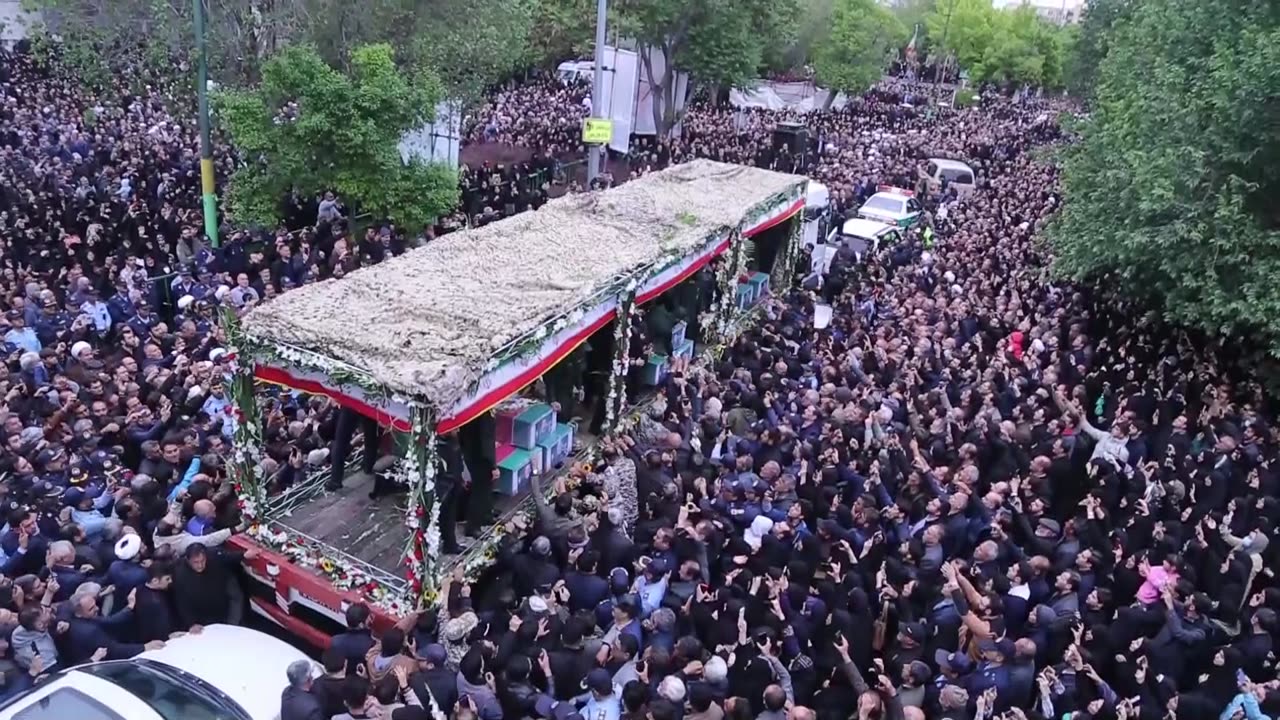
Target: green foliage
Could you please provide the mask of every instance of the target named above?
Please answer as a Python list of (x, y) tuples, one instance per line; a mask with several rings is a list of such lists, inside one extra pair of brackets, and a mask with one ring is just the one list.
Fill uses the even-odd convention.
[(765, 60), (764, 46), (771, 44), (785, 46), (794, 35), (797, 0), (637, 0), (620, 6), (614, 21), (620, 35), (636, 39), (642, 51), (654, 50), (667, 60), (667, 72), (657, 73), (646, 63), (642, 63), (642, 74), (654, 86), (659, 102), (655, 104), (655, 119), (661, 133), (674, 123), (675, 114), (670, 102), (674, 78), (673, 69), (688, 72), (693, 82), (721, 86), (734, 86), (754, 77)]
[(1091, 115), (1080, 124), (1081, 141), (1067, 151), (1063, 170), (1064, 206), (1049, 230), (1057, 272), (1073, 278), (1094, 280), (1160, 304), (1171, 320), (1229, 333), (1254, 332), (1275, 352), (1280, 352), (1280, 196), (1280, 121), (1275, 98), (1280, 95), (1280, 10), (1273, 2), (1210, 0), (1138, 0), (1127, 19), (1108, 30)]
[(683, 69), (689, 70), (695, 81), (719, 85), (734, 85), (754, 77), (763, 60), (762, 45), (753, 33), (755, 17), (749, 12), (722, 11), (735, 4), (737, 0), (711, 0), (706, 4), (720, 6), (709, 9), (702, 20), (689, 28), (687, 46), (677, 56), (676, 64)]
[(937, 50), (943, 54), (953, 54), (962, 67), (973, 69), (981, 64), (987, 49), (992, 44), (994, 33), (993, 25), (997, 13), (989, 0), (938, 0), (935, 10), (924, 17), (929, 37)]
[(813, 64), (817, 81), (824, 86), (850, 94), (857, 94), (865, 91), (883, 76), (884, 68), (896, 50), (906, 42), (908, 31), (892, 13), (874, 0), (836, 0), (830, 34), (815, 48)]
[(112, 75), (100, 49), (100, 41), (97, 33), (86, 33), (71, 41), (56, 41), (47, 29), (38, 27), (31, 36), (32, 53), (37, 64), (47, 71), (63, 72), (76, 79), (76, 81), (94, 90), (102, 90), (107, 88)]
[(791, 44), (782, 51), (782, 68), (775, 69), (787, 69), (798, 68), (809, 63), (814, 54), (814, 50), (830, 33), (831, 19), (834, 12), (834, 0), (800, 0), (795, 28), (795, 36)]
[(1138, 4), (1137, 0), (1091, 0), (1085, 9), (1078, 31), (1078, 37), (1069, 56), (1066, 78), (1068, 88), (1075, 95), (1086, 97), (1091, 94), (1097, 79), (1099, 65), (1107, 53), (1111, 35), (1118, 24), (1127, 21)]
[[(189, 0), (23, 0), (24, 9), (39, 13), (43, 20), (42, 34), (58, 36), (62, 62), (79, 77), (99, 88), (112, 74), (137, 80), (139, 69), (152, 73), (158, 70), (179, 71), (173, 60), (185, 57), (194, 44), (194, 6)], [(286, 0), (227, 0), (215, 3), (207, 1), (206, 35), (210, 65), (219, 81), (234, 81), (257, 66), (251, 12), (256, 7), (264, 21), (274, 20), (278, 13), (272, 9), (284, 5)]]
[[(565, 35), (589, 37), (595, 14), (577, 14), (578, 0), (410, 0), (205, 0), (208, 54), (212, 77), (225, 86), (251, 85), (261, 77), (263, 64), (283, 46), (311, 44), (328, 64), (348, 70), (354, 49), (372, 43), (390, 43), (402, 65), (427, 65), (435, 69), (454, 97), (473, 98), (485, 85), (503, 79), (535, 58), (529, 50), (535, 16), (545, 18), (554, 10)], [(103, 48), (128, 48), (131, 56), (143, 56), (152, 68), (166, 65), (193, 45), (193, 4), (188, 0), (24, 0), (28, 7), (49, 17), (49, 30), (64, 38), (64, 55), (74, 56), (83, 46), (85, 59), (103, 61)]]
[[(435, 70), (445, 83), (451, 97), (473, 100), (478, 99), (487, 85), (507, 78), (518, 69), (533, 61), (529, 48), (536, 13), (542, 0), (441, 0), (430, 4), (430, 11), (420, 11), (416, 18), (417, 28), (413, 51), (417, 59)], [(587, 27), (594, 27), (594, 11), (589, 17), (578, 18)]]
[(403, 164), (396, 145), (404, 133), (429, 121), (442, 92), (438, 77), (426, 70), (400, 71), (389, 44), (362, 46), (351, 51), (349, 74), (333, 69), (310, 45), (286, 48), (263, 65), (262, 83), (256, 90), (225, 91), (214, 96), (218, 116), (247, 162), (232, 177), (229, 197), (233, 215), (240, 221), (272, 225), (278, 218), (279, 201), (293, 188), (304, 194), (333, 189), (360, 210), (391, 219), (404, 227), (417, 228), (450, 209), (457, 201), (457, 179), (450, 169), (417, 162)]
[(921, 32), (917, 42), (917, 49), (918, 57), (927, 57), (938, 39), (930, 35), (927, 19), (932, 14), (936, 12), (939, 2), (946, 2), (950, 0), (900, 0), (892, 5), (891, 10), (907, 30), (908, 38), (918, 24), (921, 28)]
[(925, 16), (929, 42), (936, 51), (953, 55), (962, 67), (968, 69), (975, 81), (1005, 84), (1028, 84), (1059, 88), (1063, 83), (1067, 55), (1074, 43), (1076, 30), (1056, 26), (1041, 20), (1031, 6), (1025, 5), (1009, 10), (997, 10), (982, 0), (939, 0), (933, 10)]
[(990, 42), (982, 53), (982, 61), (973, 69), (978, 80), (1000, 83), (1024, 82), (1039, 84), (1044, 80), (1046, 54), (1041, 46), (1041, 39), (1049, 34), (1040, 31), (1040, 23), (1033, 8), (1029, 6), (1022, 6), (1015, 10), (992, 13)]
[(756, 34), (753, 40), (761, 46), (761, 56), (756, 69), (757, 76), (771, 70), (784, 71), (798, 66), (790, 62), (789, 53), (798, 40), (802, 8), (807, 0), (774, 0), (770, 2), (759, 2), (754, 4), (755, 14), (752, 19), (751, 32), (768, 34)]
[(535, 4), (532, 28), (529, 34), (529, 53), (532, 64), (550, 67), (565, 59), (590, 56), (594, 40), (595, 1), (589, 0), (538, 0)]

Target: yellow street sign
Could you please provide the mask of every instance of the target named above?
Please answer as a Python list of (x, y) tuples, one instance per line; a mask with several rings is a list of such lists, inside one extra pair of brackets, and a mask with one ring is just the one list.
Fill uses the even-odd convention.
[(612, 134), (612, 120), (600, 118), (586, 118), (583, 122), (583, 129), (582, 138), (584, 143), (591, 144), (606, 144), (611, 140)]

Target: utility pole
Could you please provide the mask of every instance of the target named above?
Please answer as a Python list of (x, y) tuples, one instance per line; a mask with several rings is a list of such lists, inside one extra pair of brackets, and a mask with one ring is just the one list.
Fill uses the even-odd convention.
[[(603, 117), (602, 113), (604, 102), (603, 96), (604, 66), (607, 18), (607, 0), (597, 0), (597, 9), (594, 58), (591, 117)], [(588, 166), (588, 186), (604, 169), (604, 161), (607, 144), (594, 144), (589, 147)]]
[[(950, 62), (950, 50), (947, 46), (947, 38), (951, 21), (955, 6), (957, 0), (950, 0), (942, 38), (940, 43), (944, 54), (945, 52), (943, 70), (948, 69)], [(940, 72), (935, 70), (935, 77), (934, 86), (940, 83)]]
[(217, 248), (220, 244), (218, 232), (217, 207), (215, 188), (215, 178), (212, 154), (208, 97), (208, 75), (203, 0), (193, 0), (195, 34), (198, 68), (197, 92), (201, 158), (200, 162), (203, 214), (206, 235), (213, 248)]

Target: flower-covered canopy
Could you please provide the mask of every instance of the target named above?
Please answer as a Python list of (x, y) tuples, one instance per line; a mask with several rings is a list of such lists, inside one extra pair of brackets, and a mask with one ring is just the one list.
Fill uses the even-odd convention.
[[(786, 221), (804, 208), (806, 180), (799, 176), (700, 160), (648, 175), (614, 189), (557, 199), (536, 212), (524, 213), (475, 230), (450, 234), (423, 247), (346, 277), (299, 288), (224, 324), (228, 339), (246, 361), (237, 368), (234, 397), (241, 414), (232, 478), (244, 499), (253, 537), (306, 559), (305, 546), (273, 520), (260, 465), (261, 432), (254, 399), (254, 378), (329, 398), (408, 435), (407, 449), (391, 476), (409, 490), (404, 600), (365, 588), (365, 595), (387, 609), (433, 605), (439, 598), (440, 535), (435, 480), (438, 465), (437, 435), (461, 426), (536, 379), (616, 317), (615, 353), (624, 358), (632, 309), (662, 295), (720, 254), (731, 253), (716, 277), (721, 291), (712, 338), (722, 336), (735, 307), (733, 288), (744, 262), (745, 239)], [(624, 364), (616, 364), (610, 378), (606, 432), (611, 430), (625, 407)], [(800, 235), (795, 225), (780, 257), (789, 269)], [(471, 572), (479, 562), (473, 558), (462, 563)], [(472, 554), (487, 558), (487, 545)]]
[[(313, 392), (329, 389), (370, 406), (356, 409), (383, 413), (388, 424), (407, 425), (408, 405), (422, 401), (438, 409), (443, 423), (530, 373), (543, 371), (559, 358), (537, 354), (605, 324), (628, 287), (642, 303), (722, 251), (732, 231), (746, 236), (786, 218), (803, 207), (805, 178), (742, 166), (699, 160), (646, 176), (607, 191), (557, 198), (536, 212), (523, 213), (477, 229), (452, 234), (382, 264), (298, 289), (246, 314), (242, 330), (259, 361), (280, 371), (280, 376), (264, 378)], [(502, 382), (483, 382), (491, 374)]]

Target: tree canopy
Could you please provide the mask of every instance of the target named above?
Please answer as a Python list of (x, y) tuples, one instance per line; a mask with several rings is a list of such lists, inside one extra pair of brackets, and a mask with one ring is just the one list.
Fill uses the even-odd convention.
[[(401, 66), (425, 65), (436, 71), (451, 96), (463, 99), (475, 96), (487, 84), (502, 80), (527, 64), (546, 60), (536, 52), (559, 51), (580, 37), (576, 25), (590, 29), (595, 16), (574, 18), (575, 28), (552, 33), (553, 26), (572, 16), (578, 0), (366, 0), (354, 3), (343, 0), (224, 0), (206, 3), (206, 39), (212, 76), (224, 85), (249, 85), (260, 79), (265, 61), (288, 45), (310, 44), (330, 64), (347, 69), (354, 49), (373, 43), (390, 43)], [(90, 78), (103, 71), (104, 58), (124, 58), (128, 53), (103, 53), (104, 47), (154, 55), (153, 63), (169, 63), (174, 56), (188, 57), (192, 51), (193, 4), (188, 0), (23, 0), (28, 8), (42, 12), (50, 31), (63, 38), (64, 54), (84, 60), (76, 70)], [(547, 44), (532, 43), (534, 26), (539, 19), (541, 30), (548, 33)]]
[(216, 112), (246, 161), (231, 178), (229, 198), (235, 220), (271, 225), (279, 219), (279, 203), (291, 190), (307, 194), (333, 189), (358, 209), (414, 229), (452, 208), (458, 197), (457, 174), (442, 165), (402, 160), (397, 145), (404, 133), (429, 121), (441, 93), (440, 82), (430, 70), (400, 71), (390, 45), (380, 44), (358, 47), (351, 53), (349, 73), (343, 73), (328, 64), (312, 46), (289, 46), (264, 63), (261, 85), (253, 90), (232, 90), (215, 95)]
[(622, 36), (635, 38), (643, 57), (651, 51), (665, 61), (665, 72), (644, 61), (640, 72), (655, 90), (655, 123), (662, 133), (675, 122), (674, 102), (675, 71), (688, 72), (694, 82), (717, 86), (732, 86), (754, 77), (765, 59), (764, 45), (784, 47), (792, 41), (796, 27), (796, 0), (638, 0), (620, 6), (614, 19)]
[(1280, 352), (1280, 195), (1280, 118), (1276, 98), (1280, 96), (1280, 6), (1260, 0), (1134, 0), (1127, 16), (1110, 25), (1090, 115), (1079, 124), (1079, 142), (1066, 151), (1063, 170), (1064, 206), (1049, 230), (1057, 271), (1072, 278), (1090, 280), (1143, 297), (1164, 308), (1169, 319), (1215, 331), (1256, 332), (1273, 351)]
[(1127, 20), (1136, 4), (1133, 0), (1092, 0), (1085, 9), (1078, 29), (1078, 39), (1070, 55), (1069, 64), (1066, 74), (1067, 86), (1072, 93), (1080, 97), (1088, 97), (1096, 83), (1099, 64), (1106, 55), (1112, 30), (1117, 23)]
[(939, 0), (924, 16), (930, 46), (935, 53), (952, 55), (962, 68), (968, 69), (974, 81), (1058, 87), (1064, 83), (1064, 68), (1077, 31), (1073, 28), (1057, 26), (1042, 20), (1032, 7), (1025, 5), (1012, 9), (995, 9), (987, 0)]
[[(883, 76), (884, 70), (893, 53), (906, 42), (908, 35), (907, 29), (890, 11), (874, 0), (836, 0), (832, 14), (830, 30), (814, 47), (813, 64), (816, 78), (821, 85), (848, 94), (858, 94), (868, 89)], [(828, 103), (834, 96), (834, 91), (828, 98)]]
[(925, 18), (928, 34), (936, 50), (941, 54), (953, 54), (962, 67), (972, 68), (981, 63), (987, 47), (992, 43), (993, 35), (992, 25), (995, 14), (990, 1), (984, 0), (940, 0)]

